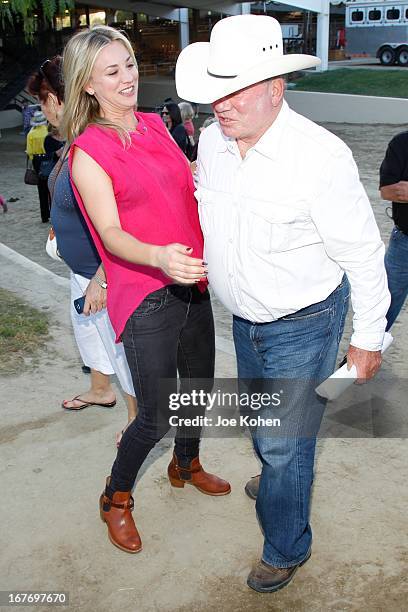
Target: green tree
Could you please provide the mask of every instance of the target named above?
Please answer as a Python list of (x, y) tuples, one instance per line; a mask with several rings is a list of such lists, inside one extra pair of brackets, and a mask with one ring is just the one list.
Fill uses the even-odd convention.
[(31, 41), (33, 38), (35, 19), (34, 15), (41, 14), (45, 20), (51, 23), (55, 15), (63, 14), (66, 8), (72, 8), (74, 4), (73, 0), (0, 0), (0, 25), (4, 28), (7, 23), (12, 24), (20, 20), (23, 24), (24, 31), (27, 41)]

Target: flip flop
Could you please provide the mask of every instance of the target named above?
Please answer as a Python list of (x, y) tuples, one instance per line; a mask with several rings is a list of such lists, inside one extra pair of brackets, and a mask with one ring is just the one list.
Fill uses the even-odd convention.
[[(87, 402), (83, 402), (83, 404), (79, 407), (78, 408), (66, 407), (62, 401), (62, 407), (64, 410), (77, 411), (81, 410), (90, 406), (98, 406), (106, 408), (111, 408), (115, 406), (116, 404), (116, 399), (115, 401), (108, 403)], [(76, 400), (81, 402), (84, 400), (81, 400), (80, 396), (76, 396), (71, 400), (64, 400), (66, 401), (70, 401), (72, 402)]]

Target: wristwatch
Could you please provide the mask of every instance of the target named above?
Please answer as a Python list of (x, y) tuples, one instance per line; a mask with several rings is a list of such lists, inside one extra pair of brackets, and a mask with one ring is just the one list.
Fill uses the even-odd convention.
[(98, 285), (104, 289), (107, 289), (107, 285), (106, 281), (102, 280), (96, 273), (93, 278)]

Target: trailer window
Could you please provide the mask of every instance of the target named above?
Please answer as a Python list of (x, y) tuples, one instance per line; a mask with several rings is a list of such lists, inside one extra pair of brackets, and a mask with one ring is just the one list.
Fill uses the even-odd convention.
[(386, 16), (387, 20), (399, 20), (400, 16), (400, 11), (399, 9), (391, 8), (386, 11)]
[(368, 17), (370, 21), (377, 21), (381, 20), (382, 14), (382, 12), (381, 11), (377, 9), (372, 9), (374, 10), (370, 10), (368, 14)]
[(364, 20), (364, 12), (360, 10), (355, 10), (351, 12), (351, 21), (354, 22), (360, 22)]

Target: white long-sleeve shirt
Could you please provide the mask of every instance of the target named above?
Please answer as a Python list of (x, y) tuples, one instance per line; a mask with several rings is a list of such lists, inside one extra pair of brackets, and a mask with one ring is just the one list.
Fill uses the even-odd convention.
[(234, 314), (253, 322), (270, 322), (325, 299), (338, 286), (345, 271), (351, 284), (351, 296), (354, 315), (351, 345), (371, 351), (381, 349), (386, 323), (385, 316), (390, 303), (384, 264), (384, 248), (368, 198), (360, 181), (357, 168), (349, 148), (336, 136), (293, 111), (284, 103), (277, 118), (272, 125), (242, 159), (236, 141), (223, 135), (218, 123), (213, 124), (202, 133), (199, 143), (197, 196), (201, 224), (205, 240), (205, 259), (208, 263), (209, 282), (221, 302)]

